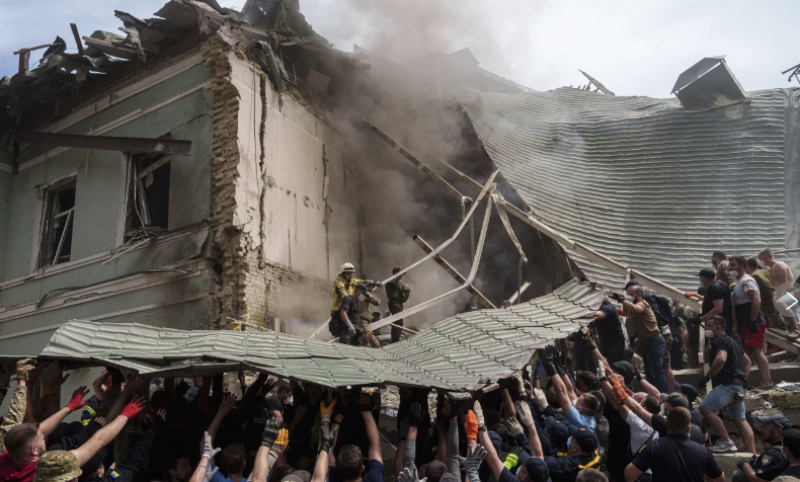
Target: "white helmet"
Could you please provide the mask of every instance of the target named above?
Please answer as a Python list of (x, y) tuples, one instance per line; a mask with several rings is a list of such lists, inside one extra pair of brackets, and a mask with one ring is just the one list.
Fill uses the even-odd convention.
[(348, 262), (348, 263), (343, 264), (341, 268), (341, 272), (355, 272), (355, 268), (353, 264)]

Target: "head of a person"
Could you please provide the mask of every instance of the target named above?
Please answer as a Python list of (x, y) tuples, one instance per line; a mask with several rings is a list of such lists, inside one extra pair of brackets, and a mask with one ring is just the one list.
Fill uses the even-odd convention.
[(346, 481), (359, 480), (364, 470), (363, 457), (362, 451), (357, 445), (349, 444), (342, 447), (339, 452), (336, 462), (337, 473), (340, 480)]
[(46, 451), (46, 440), (37, 423), (24, 423), (11, 427), (4, 436), (4, 442), (6, 449), (14, 461), (18, 463), (27, 463), (39, 459)]
[(746, 258), (741, 255), (735, 255), (730, 257), (729, 264), (729, 268), (731, 276), (735, 276), (737, 279), (740, 278), (746, 274), (745, 268), (746, 266)]
[(759, 252), (758, 259), (765, 265), (770, 267), (775, 264), (775, 260), (773, 252), (768, 247)]
[(366, 286), (366, 291), (371, 294), (373, 291), (376, 285), (373, 283), (368, 283), (364, 286)]
[(442, 478), (447, 472), (447, 468), (445, 464), (438, 460), (434, 460), (429, 462), (426, 466), (425, 476), (429, 482), (440, 482)]
[(791, 463), (800, 462), (800, 429), (792, 428), (783, 431), (784, 452)]
[(666, 394), (662, 393), (661, 395), (661, 399), (664, 403), (664, 410), (666, 414), (673, 408), (678, 407), (689, 408), (690, 404), (687, 398), (683, 394), (679, 393)]
[(703, 268), (698, 275), (700, 283), (706, 288), (710, 286), (714, 283), (716, 277), (716, 273), (713, 269), (709, 268)]
[(631, 296), (634, 303), (640, 301), (643, 295), (643, 288), (639, 285), (630, 285), (626, 290), (627, 294)]
[(356, 284), (356, 285), (352, 295), (353, 298), (358, 299), (363, 294), (368, 294), (368, 290), (365, 284), (361, 283)]
[(572, 440), (569, 447), (569, 455), (574, 456), (587, 456), (592, 455), (598, 446), (598, 440), (595, 434), (591, 431), (584, 428), (581, 428), (572, 434)]
[(757, 258), (753, 257), (750, 257), (746, 259), (746, 263), (745, 268), (746, 273), (752, 275), (755, 271), (759, 269), (758, 262)]
[(580, 471), (576, 479), (576, 482), (608, 482), (608, 479), (605, 474), (604, 474), (598, 470), (591, 468), (587, 468)]
[(171, 401), (172, 401), (172, 397), (170, 393), (164, 390), (160, 390), (153, 393), (151, 397), (150, 404), (151, 410), (156, 411), (161, 410), (159, 409), (167, 410)]
[(648, 394), (641, 403), (642, 407), (650, 413), (653, 414), (659, 414), (661, 411), (661, 403), (660, 399), (652, 395)]
[(79, 482), (81, 482), (98, 478), (102, 478), (105, 474), (105, 466), (103, 462), (107, 455), (106, 449), (102, 449), (97, 453), (87, 462), (81, 467), (83, 474), (79, 478)]
[(278, 386), (276, 393), (277, 398), (285, 402), (291, 395), (291, 385), (283, 383)]
[(552, 405), (558, 406), (559, 402), (558, 395), (550, 379), (549, 378), (546, 387), (545, 392), (547, 401)]
[[(394, 275), (398, 273), (404, 269), (400, 266), (395, 266), (393, 269), (392, 274)], [(401, 275), (396, 278), (396, 281), (400, 281), (404, 275)]]
[(521, 465), (518, 475), (521, 482), (547, 482), (550, 477), (549, 468), (547, 464), (543, 459), (531, 457), (526, 463)]
[(725, 252), (720, 250), (719, 250), (712, 252), (712, 259), (711, 257), (712, 265), (716, 268), (717, 268), (721, 262), (726, 260), (727, 256)]
[(305, 470), (295, 470), (295, 471), (281, 479), (281, 482), (310, 482), (312, 476), (311, 473)]
[(690, 404), (694, 403), (699, 395), (698, 391), (693, 385), (689, 384), (681, 384), (675, 383), (675, 388), (682, 394), (686, 397)]
[(720, 335), (721, 334), (725, 333), (726, 325), (727, 322), (724, 317), (718, 316), (713, 316), (707, 320), (705, 324), (706, 336), (712, 338)]
[(782, 443), (784, 439), (784, 431), (791, 429), (791, 423), (787, 418), (779, 414), (775, 414), (775, 415), (763, 417), (756, 417), (761, 424), (759, 429), (763, 441), (771, 445)]
[(36, 469), (33, 482), (72, 482), (77, 480), (83, 472), (78, 465), (77, 458), (72, 452), (59, 450), (55, 450), (44, 454), (40, 457), (36, 465)]
[(168, 472), (171, 477), (173, 482), (189, 482), (194, 470), (191, 460), (187, 454), (181, 454), (174, 458)]
[(274, 469), (274, 471), (270, 471), (270, 480), (274, 479), (275, 480), (284, 480), (287, 476), (291, 475), (295, 472), (295, 468), (291, 465), (287, 464)]
[(354, 276), (355, 272), (355, 268), (353, 264), (348, 262), (349, 263), (344, 263), (341, 268), (341, 275), (344, 279), (349, 281)]
[(552, 418), (549, 418), (547, 422), (545, 434), (551, 441), (559, 451), (563, 451), (566, 447), (570, 437), (568, 427), (563, 423)]
[(502, 417), (499, 411), (493, 408), (489, 408), (484, 410), (484, 417), (485, 423), (488, 429), (494, 431), (502, 424)]
[(596, 375), (590, 372), (586, 371), (579, 371), (575, 373), (576, 377), (576, 381), (578, 389), (582, 392), (589, 392), (595, 390), (599, 387), (599, 383)]
[(667, 428), (669, 433), (687, 436), (689, 435), (691, 428), (691, 414), (687, 408), (677, 407), (670, 410), (667, 414)]
[(593, 416), (599, 412), (600, 406), (600, 402), (597, 397), (596, 397), (590, 393), (584, 393), (577, 401), (575, 407), (581, 414), (589, 416)]
[(220, 471), (226, 476), (243, 474), (246, 464), (247, 455), (242, 444), (237, 443), (233, 443), (224, 448), (220, 454), (219, 463)]

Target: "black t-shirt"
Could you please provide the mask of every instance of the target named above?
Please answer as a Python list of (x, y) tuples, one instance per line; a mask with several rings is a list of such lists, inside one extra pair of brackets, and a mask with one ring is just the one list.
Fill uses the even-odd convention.
[(343, 298), (340, 308), (336, 313), (336, 318), (343, 322), (344, 320), (341, 319), (341, 309), (345, 309), (349, 320), (353, 325), (354, 327), (358, 325), (358, 322), (360, 318), (360, 305), (358, 301), (354, 298), (349, 295)]
[(708, 355), (708, 363), (712, 364), (718, 352), (723, 351), (727, 352), (727, 358), (721, 371), (712, 378), (712, 387), (736, 385), (747, 388), (747, 379), (744, 372), (743, 353), (741, 346), (734, 340), (726, 334), (722, 334), (712, 339)]
[(605, 313), (605, 318), (596, 320), (595, 323), (601, 344), (611, 344), (621, 342), (624, 344), (624, 337), (623, 330), (616, 307), (608, 300), (604, 300), (598, 311)]
[(266, 402), (267, 406), (270, 411), (279, 411), (283, 417), (285, 410), (284, 404), (277, 396), (273, 395), (266, 398)]
[(705, 315), (712, 311), (714, 307), (714, 301), (721, 299), (723, 300), (723, 309), (721, 316), (726, 319), (728, 326), (730, 326), (732, 322), (732, 304), (730, 288), (720, 281), (716, 281), (710, 286), (709, 286), (703, 300), (701, 316)]
[(651, 418), (651, 425), (655, 431), (659, 434), (659, 437), (663, 437), (667, 435), (668, 431), (666, 423), (666, 418), (662, 415), (658, 414), (654, 414)]
[(643, 451), (638, 454), (632, 463), (635, 467), (644, 472), (650, 469), (653, 475), (652, 482), (704, 482), (704, 476), (714, 479), (723, 474), (713, 455), (706, 447), (690, 440), (686, 436), (675, 434), (669, 434), (651, 442)]
[(792, 466), (788, 467), (785, 471), (780, 474), (780, 476), (789, 476), (797, 478), (800, 478), (800, 465), (795, 465), (797, 466)]

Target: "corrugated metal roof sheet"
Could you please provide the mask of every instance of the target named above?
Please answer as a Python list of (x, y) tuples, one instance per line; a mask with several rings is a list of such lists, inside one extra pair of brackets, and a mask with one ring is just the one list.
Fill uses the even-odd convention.
[[(710, 254), (719, 248), (729, 253), (753, 254), (766, 247), (780, 248), (785, 245), (785, 228), (796, 223), (784, 205), (786, 149), (790, 149), (787, 131), (795, 135), (797, 106), (789, 90), (777, 89), (752, 93), (748, 103), (701, 113), (685, 113), (678, 100), (612, 96), (563, 87), (554, 91), (504, 94), (459, 90), (453, 95), (463, 105), (490, 157), (535, 214), (545, 223), (581, 243), (624, 264), (689, 292), (697, 287), (697, 269), (710, 265)], [(622, 277), (567, 251), (589, 279), (614, 288), (621, 288)]]
[(389, 384), (438, 387), (451, 390), (476, 389), (505, 377), (522, 368), (529, 360), (534, 350), (570, 334), (589, 322), (602, 300), (603, 293), (587, 283), (570, 282), (553, 293), (507, 309), (483, 310), (454, 316), (409, 339), (382, 349), (362, 348), (271, 332), (187, 331), (153, 327), (131, 323), (107, 324), (84, 321), (71, 321), (57, 330), (41, 350), (41, 356), (100, 364), (109, 364), (131, 368), (145, 374), (179, 376), (202, 375), (222, 370), (234, 371), (244, 367), (330, 386)]

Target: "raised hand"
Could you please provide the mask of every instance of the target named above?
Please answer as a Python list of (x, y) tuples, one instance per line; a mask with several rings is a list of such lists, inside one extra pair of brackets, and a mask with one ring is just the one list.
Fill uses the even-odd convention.
[(409, 426), (419, 427), (421, 423), (423, 417), (422, 406), (419, 402), (414, 402), (416, 403), (412, 403), (409, 409)]
[(418, 475), (417, 468), (412, 466), (413, 467), (405, 468), (403, 472), (399, 474), (397, 478), (398, 482), (427, 482), (427, 477), (421, 480), (418, 479)]
[(276, 417), (271, 418), (267, 419), (264, 429), (262, 433), (262, 446), (269, 447), (271, 448), (274, 445), (278, 435), (281, 423), (280, 419)]
[(212, 439), (208, 432), (204, 432), (204, 444), (202, 456), (208, 459), (210, 464), (212, 462), (216, 454), (220, 452), (222, 449), (213, 447)]
[(479, 401), (475, 401), (473, 409), (473, 411), (476, 417), (478, 424), (479, 428), (485, 425), (484, 415), (483, 414), (480, 402)]
[(70, 400), (65, 408), (68, 408), (72, 412), (81, 409), (89, 403), (90, 400), (82, 401), (83, 397), (87, 395), (89, 391), (84, 385), (75, 390)]
[(329, 452), (334, 442), (336, 434), (340, 426), (338, 426), (332, 430), (330, 430), (324, 426), (320, 428), (319, 444), (319, 448), (318, 452)]
[(475, 447), (469, 446), (468, 449), (466, 458), (459, 456), (459, 460), (464, 467), (467, 475), (469, 478), (470, 482), (475, 481), (480, 481), (478, 473), (481, 464), (486, 455), (485, 449), (480, 445), (476, 445)]
[(146, 405), (147, 401), (145, 397), (138, 397), (131, 400), (123, 409), (120, 414), (120, 416), (124, 416), (130, 419), (137, 415)]
[(534, 420), (528, 403), (523, 401), (517, 401), (515, 405), (516, 410), (517, 414), (521, 423), (525, 428), (529, 427), (534, 424)]
[(516, 436), (524, 433), (524, 430), (522, 426), (519, 421), (514, 418), (507, 418), (503, 422), (512, 434)]
[(320, 408), (321, 422), (330, 422), (333, 411), (334, 408), (338, 399), (333, 399), (327, 406), (324, 401), (320, 401)]

